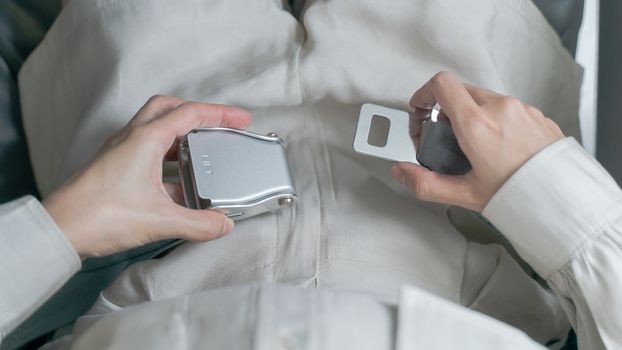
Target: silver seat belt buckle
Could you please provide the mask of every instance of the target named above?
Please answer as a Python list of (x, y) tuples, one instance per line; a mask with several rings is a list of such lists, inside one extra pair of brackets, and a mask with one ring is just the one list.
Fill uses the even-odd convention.
[(191, 131), (181, 142), (179, 148), (179, 169), (182, 189), (187, 207), (197, 209), (211, 209), (218, 210), (234, 220), (239, 220), (283, 208), (294, 206), (297, 199), (286, 158), (284, 141), (274, 134), (262, 135), (243, 130), (224, 128), (205, 128)]

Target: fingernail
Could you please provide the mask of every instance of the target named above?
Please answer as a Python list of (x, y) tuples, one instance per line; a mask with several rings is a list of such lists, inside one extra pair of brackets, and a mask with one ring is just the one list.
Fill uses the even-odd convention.
[(406, 183), (405, 182), (404, 174), (403, 173), (400, 168), (396, 165), (391, 168), (391, 174), (396, 180), (402, 184)]
[(223, 225), (223, 229), (222, 233), (225, 234), (231, 232), (234, 227), (234, 222), (230, 218), (226, 218)]

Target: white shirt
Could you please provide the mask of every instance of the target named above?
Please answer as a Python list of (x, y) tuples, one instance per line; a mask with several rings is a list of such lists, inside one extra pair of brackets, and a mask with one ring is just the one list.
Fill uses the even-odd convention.
[[(180, 298), (146, 303), (107, 315), (91, 325), (87, 317), (79, 322), (73, 345), (77, 348), (94, 348), (115, 345), (125, 349), (140, 343), (155, 348), (214, 346), (257, 349), (280, 348), (341, 348), (345, 343), (359, 348), (438, 349), (534, 349), (542, 348), (519, 331), (492, 319), (412, 287), (403, 288), (397, 307), (365, 294), (322, 290), (310, 290), (291, 287), (250, 286), (221, 289)], [(486, 206), (484, 213), (512, 242), (523, 258), (543, 276), (561, 300), (577, 332), (580, 349), (622, 348), (622, 209), (622, 191), (604, 169), (570, 137), (550, 146), (533, 157), (508, 180)], [(26, 198), (0, 207), (0, 220), (5, 231), (2, 236), (0, 278), (14, 282), (0, 290), (1, 332), (5, 334), (39, 305), (73, 273), (79, 269), (79, 259), (41, 206), (33, 199)]]
[[(402, 285), (408, 284), (500, 319), (521, 329), (542, 344), (564, 336), (569, 328), (558, 301), (524, 272), (499, 246), (483, 246), (467, 241), (448, 220), (445, 207), (418, 202), (389, 176), (390, 163), (358, 155), (351, 148), (360, 103), (371, 102), (403, 108), (415, 89), (440, 70), (449, 69), (468, 82), (514, 96), (541, 109), (561, 126), (567, 135), (577, 136), (580, 70), (549, 24), (530, 0), (502, 0), (452, 1), (424, 0), (364, 1), (357, 0), (307, 1), (300, 16), (294, 17), (281, 0), (132, 0), (70, 1), (20, 71), (19, 84), (24, 126), (37, 182), (44, 196), (90, 159), (105, 139), (126, 123), (147, 98), (156, 93), (168, 94), (191, 100), (230, 104), (249, 108), (255, 116), (250, 130), (261, 133), (276, 132), (287, 142), (287, 156), (299, 199), (296, 208), (239, 222), (233, 235), (205, 244), (184, 244), (162, 259), (133, 265), (105, 291), (96, 308), (108, 303), (120, 308), (147, 301), (178, 297), (199, 291), (247, 283), (268, 282), (368, 293), (388, 302), (397, 303)], [(444, 25), (438, 26), (437, 17), (443, 17)]]
[[(372, 298), (395, 306), (401, 299), (404, 283), (482, 312), (520, 328), (541, 344), (564, 335), (568, 327), (557, 300), (532, 280), (499, 246), (480, 246), (467, 241), (448, 221), (444, 207), (420, 203), (399, 189), (388, 173), (389, 164), (354, 154), (351, 143), (360, 103), (369, 101), (402, 108), (414, 90), (440, 69), (451, 69), (468, 82), (515, 96), (543, 110), (569, 135), (578, 135), (577, 107), (581, 72), (541, 14), (529, 0), (483, 0), (463, 2), (395, 0), (391, 3), (353, 0), (308, 1), (299, 19), (293, 17), (279, 0), (137, 0), (133, 1), (97, 0), (70, 2), (20, 71), (20, 92), (24, 122), (37, 182), (46, 195), (91, 157), (105, 138), (122, 126), (151, 94), (164, 93), (187, 99), (241, 105), (254, 111), (252, 132), (276, 132), (287, 141), (288, 158), (300, 200), (295, 209), (239, 222), (233, 235), (205, 244), (184, 244), (164, 258), (134, 265), (103, 293), (94, 310), (104, 312), (154, 300), (183, 297), (196, 292), (255, 282), (271, 282), (368, 294)], [(437, 17), (445, 19), (439, 27)]]

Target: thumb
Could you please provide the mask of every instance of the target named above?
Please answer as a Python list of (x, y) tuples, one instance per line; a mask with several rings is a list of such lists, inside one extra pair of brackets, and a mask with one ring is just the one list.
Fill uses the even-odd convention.
[(470, 209), (474, 206), (471, 186), (467, 179), (467, 175), (456, 176), (439, 174), (421, 166), (410, 163), (399, 163), (391, 169), (392, 176), (398, 181), (404, 185), (411, 191), (415, 193), (418, 199), (425, 201), (461, 206)]
[(169, 211), (173, 218), (170, 223), (169, 227), (165, 228), (166, 239), (171, 238), (180, 238), (195, 241), (207, 241), (219, 238), (227, 234), (233, 229), (234, 225), (233, 221), (221, 213), (213, 210), (189, 209), (181, 206), (175, 205), (174, 209)]

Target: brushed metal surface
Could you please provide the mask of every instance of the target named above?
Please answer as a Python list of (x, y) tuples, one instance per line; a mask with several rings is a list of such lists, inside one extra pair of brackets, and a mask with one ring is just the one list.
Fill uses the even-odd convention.
[(296, 195), (286, 158), (284, 142), (275, 135), (265, 136), (242, 130), (223, 128), (196, 129), (189, 133), (181, 144), (179, 149), (180, 175), (187, 206), (192, 208), (217, 209), (237, 220), (281, 208), (284, 200), (291, 204), (295, 203)]

